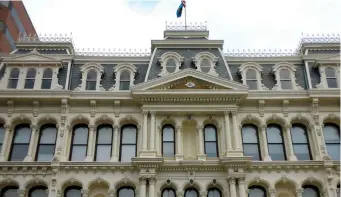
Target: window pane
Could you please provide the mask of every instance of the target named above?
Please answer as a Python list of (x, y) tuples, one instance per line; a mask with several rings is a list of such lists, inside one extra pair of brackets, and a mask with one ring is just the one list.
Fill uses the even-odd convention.
[(266, 130), (267, 138), (268, 143), (282, 143), (282, 135), (280, 127), (274, 126), (268, 126)]
[(165, 126), (163, 129), (163, 141), (174, 141), (174, 131), (173, 127), (169, 126)]
[(208, 157), (215, 157), (219, 156), (217, 154), (217, 146), (216, 142), (205, 142), (205, 155), (206, 153)]
[(291, 129), (292, 141), (294, 143), (308, 143), (308, 138), (307, 133), (305, 129), (306, 128), (302, 126), (298, 126), (294, 125)]
[(327, 78), (328, 87), (331, 88), (337, 88), (337, 79), (335, 78)]
[(165, 142), (167, 143), (163, 143), (163, 157), (174, 157), (175, 153), (174, 152), (174, 143), (172, 142)]
[(43, 79), (42, 82), (41, 89), (50, 89), (51, 87), (52, 80), (48, 79)]
[(268, 147), (269, 150), (269, 154), (270, 156), (273, 161), (278, 160), (283, 161), (281, 160), (285, 160), (285, 156), (283, 147), (280, 143), (280, 145), (276, 144), (269, 144)]
[(258, 139), (257, 135), (258, 135), (256, 128), (252, 126), (243, 126), (242, 129), (242, 135), (243, 143), (258, 143)]
[(36, 70), (32, 68), (28, 69), (28, 70), (26, 74), (26, 78), (35, 78), (36, 72)]
[(251, 156), (253, 157), (252, 160), (260, 160), (259, 150), (259, 146), (256, 144), (244, 144), (243, 147), (244, 151), (244, 155), (247, 156)]
[(46, 189), (36, 189), (32, 191), (30, 197), (47, 197), (47, 193)]
[(96, 161), (110, 161), (111, 155), (111, 145), (97, 145), (96, 150)]
[(92, 81), (96, 81), (97, 73), (95, 70), (90, 70), (87, 75), (87, 80)]
[(307, 187), (308, 188), (304, 188), (303, 192), (302, 197), (319, 197), (317, 190), (315, 188), (311, 188)]
[(123, 81), (130, 81), (130, 72), (126, 70), (124, 71), (122, 71), (120, 76), (120, 80)]
[(134, 190), (129, 188), (122, 188), (124, 189), (120, 189), (118, 193), (118, 197), (132, 197), (136, 196), (134, 194)]
[(167, 189), (163, 191), (162, 197), (175, 197), (175, 192), (171, 189)]
[(340, 143), (340, 139), (339, 128), (335, 125), (327, 124), (326, 126), (325, 124), (323, 131), (324, 129), (324, 134), (325, 142), (328, 143)]
[(120, 81), (120, 88), (118, 89), (123, 90), (129, 90), (130, 88), (130, 81)]
[(249, 197), (266, 197), (266, 193), (264, 192), (265, 191), (259, 188), (250, 188), (249, 191)]
[(335, 77), (335, 70), (332, 68), (329, 67), (325, 69), (325, 73), (326, 77), (331, 77), (331, 78)]
[(206, 73), (210, 71), (211, 65), (210, 61), (208, 59), (204, 59), (201, 61), (200, 68), (202, 72), (206, 72)]
[(16, 79), (10, 79), (8, 82), (8, 88), (15, 89), (17, 86), (18, 80)]
[(23, 161), (24, 159), (27, 155), (29, 145), (27, 144), (24, 145), (20, 144), (16, 144), (14, 145), (13, 145), (11, 154), (10, 161)]
[(55, 145), (39, 145), (39, 149), (38, 152), (39, 150), (37, 157), (37, 161), (51, 161), (54, 155)]
[(0, 144), (2, 144), (4, 139), (5, 131), (4, 127), (1, 125), (0, 126)]
[(188, 189), (187, 191), (186, 189), (185, 196), (186, 197), (198, 197), (198, 195), (196, 191), (192, 189)]
[(247, 80), (246, 83), (247, 81), (247, 85), (248, 85), (250, 90), (257, 90), (258, 89), (258, 85), (256, 80)]
[(73, 145), (74, 144), (87, 144), (88, 136), (88, 128), (86, 127), (77, 127), (74, 131)]
[(112, 128), (110, 127), (100, 127), (97, 134), (97, 143), (100, 144), (111, 144), (112, 140)]
[(205, 141), (216, 141), (217, 137), (216, 139), (216, 131), (215, 127), (211, 126), (206, 126), (205, 129), (205, 134), (204, 138), (205, 136)]
[(24, 88), (27, 89), (33, 89), (35, 80), (33, 79), (27, 79), (25, 80), (25, 84)]
[(130, 127), (124, 127), (122, 133), (122, 144), (135, 144), (136, 142), (136, 128), (134, 127), (128, 126)]
[(294, 152), (298, 160), (311, 160), (309, 147), (308, 144), (296, 144), (296, 145), (294, 144), (293, 146)]
[(77, 145), (79, 146), (73, 146), (72, 148), (72, 152), (71, 161), (84, 161), (86, 156), (86, 152), (87, 146), (83, 145), (81, 146)]
[(77, 189), (71, 189), (66, 192), (66, 196), (64, 197), (82, 197), (81, 192), (81, 190)]
[(286, 69), (281, 69), (280, 72), (280, 79), (290, 79), (290, 71)]
[(219, 190), (215, 189), (213, 190), (209, 190), (208, 195), (208, 197), (221, 197)]
[(18, 197), (18, 193), (17, 189), (8, 189), (4, 192), (3, 197)]
[(86, 84), (86, 90), (96, 90), (96, 81), (87, 81)]
[(281, 88), (284, 89), (292, 89), (292, 85), (291, 80), (281, 80)]
[(45, 69), (43, 74), (43, 78), (52, 78), (52, 69), (48, 68), (46, 69)]
[(15, 68), (11, 70), (10, 78), (19, 78), (19, 69), (17, 68)]
[(176, 61), (175, 60), (171, 58), (172, 59), (168, 59), (166, 65), (166, 67), (167, 71), (171, 73), (175, 71), (176, 67)]
[(55, 144), (56, 138), (57, 129), (54, 127), (46, 127), (44, 128), (43, 128), (41, 132), (40, 143), (43, 144)]
[(255, 70), (251, 69), (248, 69), (246, 73), (246, 79), (257, 79), (257, 75)]
[(326, 146), (328, 154), (333, 160), (340, 160), (340, 144), (327, 144)]
[(24, 127), (20, 127), (20, 126), (16, 128), (15, 136), (14, 141), (14, 143), (29, 143), (30, 141), (31, 132), (31, 128), (23, 126)]
[(134, 145), (120, 145), (122, 146), (121, 151), (121, 161), (126, 162), (130, 162), (131, 160), (131, 158), (136, 157), (136, 146)]

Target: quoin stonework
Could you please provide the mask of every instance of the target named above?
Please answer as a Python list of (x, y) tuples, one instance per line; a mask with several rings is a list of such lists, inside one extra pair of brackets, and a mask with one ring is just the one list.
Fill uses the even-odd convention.
[(202, 197), (339, 197), (340, 176), (340, 35), (303, 35), (297, 47), (293, 50), (223, 50), (224, 40), (210, 40), (206, 24), (189, 24), (185, 31), (183, 25), (167, 23), (163, 40), (152, 40), (149, 50), (83, 50), (75, 49), (71, 37), (62, 35), (21, 35), (16, 44), (16, 48), (11, 54), (1, 57), (0, 72), (0, 197)]

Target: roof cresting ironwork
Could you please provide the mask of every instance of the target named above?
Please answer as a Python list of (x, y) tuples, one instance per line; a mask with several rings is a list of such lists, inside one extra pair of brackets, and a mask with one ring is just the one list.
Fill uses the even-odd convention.
[(203, 22), (187, 22), (187, 24), (186, 24), (182, 22), (167, 22), (166, 20), (165, 25), (166, 25), (165, 28), (166, 31), (208, 31), (207, 25), (207, 21)]
[(56, 34), (58, 33), (52, 34), (32, 34), (20, 33), (18, 38), (17, 41), (18, 42), (54, 42), (73, 43), (72, 33), (68, 34)]

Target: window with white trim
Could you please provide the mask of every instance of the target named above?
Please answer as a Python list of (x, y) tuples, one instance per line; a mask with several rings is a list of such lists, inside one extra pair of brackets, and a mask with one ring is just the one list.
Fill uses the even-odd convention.
[(124, 70), (121, 72), (120, 79), (120, 85), (119, 90), (129, 90), (130, 88), (130, 72), (128, 70)]
[(8, 80), (8, 84), (7, 88), (12, 89), (16, 89), (18, 84), (20, 71), (19, 70), (18, 68), (12, 68), (10, 72), (10, 75)]
[(158, 58), (158, 60), (162, 68), (162, 70), (160, 74), (159, 72), (159, 76), (164, 76), (169, 74), (172, 73), (178, 72), (180, 68), (182, 63), (183, 63), (184, 57), (180, 56), (178, 53), (174, 52), (167, 52), (162, 55), (162, 56)]
[(328, 66), (325, 70), (326, 79), (328, 87), (331, 88), (336, 88), (338, 87), (337, 83), (337, 79), (336, 74), (334, 68), (329, 67)]
[(29, 68), (27, 71), (26, 76), (24, 88), (27, 89), (32, 89), (34, 88), (36, 73), (36, 69), (32, 68)]
[(129, 64), (123, 63), (121, 64), (116, 65), (118, 66), (114, 66), (114, 70), (116, 78), (115, 84), (108, 90), (115, 91), (125, 91), (130, 90), (133, 85), (134, 87), (134, 84), (135, 76), (137, 72), (137, 68), (132, 64)]
[(275, 64), (273, 68), (273, 74), (275, 75), (276, 85), (271, 89), (274, 90), (303, 90), (303, 88), (296, 83), (296, 79), (295, 74), (296, 70), (296, 66), (290, 63), (286, 62), (281, 62), (276, 64)]
[(327, 64), (317, 63), (319, 64), (315, 64), (319, 67), (320, 77), (320, 83), (315, 86), (319, 89), (328, 88), (339, 88), (340, 86), (339, 81), (340, 83), (340, 67), (336, 65), (331, 64)]
[(193, 60), (198, 71), (204, 72), (214, 76), (218, 76), (218, 74), (215, 69), (215, 66), (219, 58), (213, 55), (212, 53), (208, 52), (199, 52), (193, 59)]
[(103, 67), (99, 64), (95, 63), (87, 63), (81, 67), (82, 76), (81, 83), (78, 87), (73, 90), (78, 91), (83, 91), (87, 90), (96, 91), (105, 91), (101, 84), (101, 77), (104, 72), (104, 71)]
[(42, 83), (41, 85), (41, 89), (49, 89), (51, 88), (52, 80), (53, 72), (51, 68), (46, 68), (43, 73)]
[(261, 75), (262, 71), (262, 67), (258, 64), (251, 62), (247, 62), (249, 63), (242, 64), (239, 68), (239, 72), (241, 76), (243, 83), (243, 84), (248, 85), (250, 90), (270, 90), (260, 81), (262, 80)]

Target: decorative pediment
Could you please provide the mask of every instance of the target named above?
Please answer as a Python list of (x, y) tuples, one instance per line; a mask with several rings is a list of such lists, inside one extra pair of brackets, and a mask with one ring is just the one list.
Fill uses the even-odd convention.
[(59, 60), (55, 58), (50, 57), (39, 53), (39, 52), (34, 49), (29, 53), (21, 55), (11, 57), (7, 58), (4, 59), (4, 63), (7, 64), (50, 64), (61, 65), (62, 62)]
[(214, 89), (237, 90), (247, 90), (248, 88), (246, 85), (235, 82), (224, 78), (218, 77), (192, 69), (186, 69), (175, 73), (169, 74), (169, 75), (152, 80), (139, 84), (133, 87), (132, 91), (154, 90), (177, 89), (181, 90), (188, 89)]

